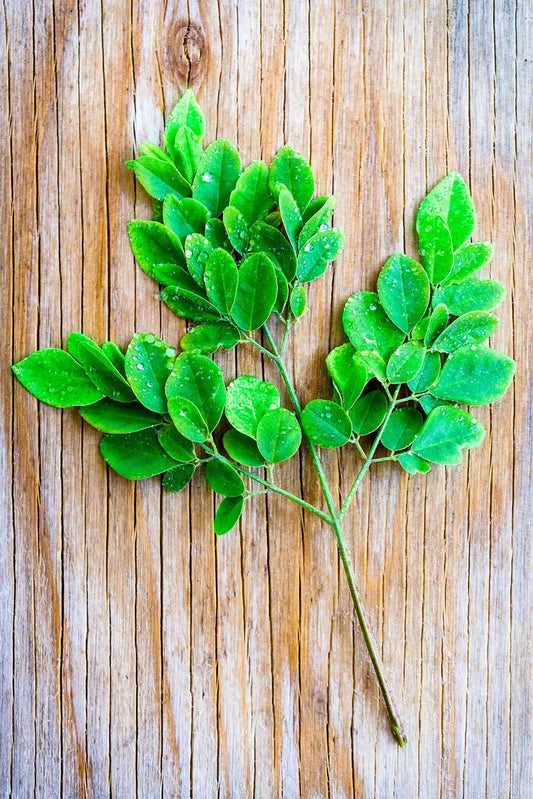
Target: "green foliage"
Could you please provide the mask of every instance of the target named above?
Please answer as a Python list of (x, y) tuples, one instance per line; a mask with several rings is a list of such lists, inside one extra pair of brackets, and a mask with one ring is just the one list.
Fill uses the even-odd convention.
[(254, 331), (261, 327), (268, 319), (275, 304), (278, 291), (275, 268), (268, 256), (262, 253), (253, 253), (245, 258), (241, 263), (238, 275), (238, 282), (235, 299), (231, 311), (231, 318), (242, 331)]
[(183, 489), (190, 481), (195, 471), (195, 466), (192, 464), (185, 463), (174, 466), (164, 474), (162, 484), (165, 489), (171, 492), (177, 492)]
[(388, 317), (401, 330), (408, 334), (424, 315), (429, 302), (430, 288), (428, 278), (422, 267), (416, 261), (403, 255), (395, 255), (388, 260), (381, 271), (377, 283), (379, 300)]
[(277, 153), (272, 162), (269, 174), (269, 184), (271, 192), (275, 197), (279, 192), (281, 186), (285, 187), (292, 195), (301, 214), (303, 214), (314, 192), (314, 179), (312, 169), (305, 159), (290, 146), (285, 146)]
[(126, 404), (120, 404), (105, 397), (96, 403), (80, 408), (79, 413), (86, 422), (101, 432), (113, 434), (121, 434), (137, 432), (161, 424), (162, 420), (161, 415), (152, 412), (136, 403)]
[(230, 196), (235, 187), (241, 172), (241, 164), (239, 154), (230, 142), (225, 140), (219, 140), (210, 145), (202, 154), (192, 186), (192, 197), (202, 203), (209, 210), (213, 217), (218, 217), (228, 204)]
[(350, 439), (352, 428), (350, 419), (345, 411), (333, 402), (321, 399), (310, 401), (302, 411), (302, 423), (305, 434), (312, 443), (320, 447), (330, 449), (342, 446)]
[(190, 437), (176, 422), (182, 415), (189, 418), (193, 413), (189, 406), (193, 406), (204, 421), (208, 431), (214, 430), (220, 420), (226, 401), (226, 392), (221, 369), (207, 357), (196, 353), (183, 353), (176, 359), (174, 367), (166, 383), (166, 393), (169, 411), (178, 429), (186, 438)]
[(258, 423), (256, 436), (258, 450), (268, 463), (278, 463), (292, 457), (299, 448), (302, 436), (300, 427), (294, 414), (283, 408), (277, 408), (266, 412)]
[(34, 353), (11, 367), (14, 373), (23, 386), (39, 400), (53, 406), (62, 408), (89, 405), (98, 401), (104, 396), (104, 392), (98, 390), (81, 365), (74, 360), (69, 354), (59, 349), (49, 348)]
[(355, 352), (353, 345), (348, 343), (340, 346), (331, 351), (326, 359), (326, 365), (333, 383), (340, 397), (342, 406), (346, 409), (351, 408), (361, 394), (368, 380), (368, 373), (364, 362)]
[(176, 462), (164, 451), (159, 442), (157, 432), (153, 427), (147, 429), (122, 435), (104, 435), (100, 443), (100, 450), (105, 461), (121, 476), (133, 480), (149, 478), (160, 474), (175, 466)]
[(166, 412), (167, 408), (165, 389), (166, 382), (172, 370), (177, 352), (159, 338), (150, 333), (139, 333), (134, 335), (127, 350), (125, 362), (126, 375), (136, 397), (145, 407), (154, 412), (162, 414)]
[(242, 512), (244, 502), (244, 498), (242, 497), (226, 497), (220, 504), (215, 515), (214, 524), (214, 532), (218, 535), (223, 535), (230, 531), (238, 522)]
[(473, 277), (441, 288), (436, 291), (433, 298), (434, 305), (441, 303), (447, 307), (451, 314), (459, 316), (469, 312), (482, 310), (489, 311), (497, 307), (505, 297), (506, 291), (502, 284), (488, 279), (483, 280)]
[(449, 465), (455, 465), (462, 462), (462, 450), (475, 447), (482, 443), (485, 435), (483, 427), (472, 415), (461, 409), (452, 406), (436, 407), (429, 414), (411, 449), (413, 453), (433, 463)]
[(132, 402), (135, 397), (128, 383), (112, 362), (98, 346), (93, 341), (82, 334), (76, 333), (71, 333), (68, 339), (68, 348), (70, 353), (83, 367), (86, 374), (102, 394), (119, 402)]
[(252, 376), (243, 375), (231, 382), (227, 388), (227, 400), (225, 410), (225, 414), (229, 422), (235, 429), (251, 438), (255, 438), (258, 424), (267, 411), (277, 409), (280, 405), (280, 397), (277, 388), (271, 383), (262, 381)]
[(208, 483), (215, 492), (221, 495), (229, 497), (238, 497), (245, 493), (245, 487), (241, 477), (233, 467), (223, 462), (215, 460), (210, 460), (206, 465), (205, 473)]
[(250, 225), (264, 218), (270, 211), (274, 205), (274, 201), (269, 189), (269, 169), (266, 163), (262, 161), (255, 161), (242, 172), (230, 197), (230, 204), (242, 214), (247, 224)]
[(265, 463), (265, 458), (261, 454), (254, 439), (236, 430), (227, 430), (223, 437), (223, 443), (226, 451), (230, 458), (237, 462), (250, 467), (262, 467)]

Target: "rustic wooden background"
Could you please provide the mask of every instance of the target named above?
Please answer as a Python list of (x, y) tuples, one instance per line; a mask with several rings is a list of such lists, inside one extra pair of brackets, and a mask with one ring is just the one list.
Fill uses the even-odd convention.
[[(243, 797), (525, 798), (532, 786), (531, 374), (532, 152), (532, 8), (528, 0), (391, 0), (200, 0), (153, 2), (149, 0), (3, 0), (1, 15), (1, 319), (2, 494), (0, 501), (0, 797), (27, 797)], [(450, 169), (458, 169), (471, 186), (478, 211), (477, 239), (494, 241), (497, 254), (490, 273), (510, 287), (494, 344), (518, 358), (515, 384), (503, 401), (480, 414), (489, 439), (458, 468), (435, 468), (427, 478), (407, 476), (389, 464), (375, 467), (346, 523), (360, 585), (407, 727), (410, 743), (402, 752), (394, 744), (353, 614), (331, 531), (278, 498), (259, 498), (248, 509), (239, 530), (217, 541), (211, 531), (213, 503), (200, 478), (182, 496), (162, 495), (156, 479), (136, 486), (108, 473), (97, 451), (98, 436), (73, 413), (40, 406), (10, 378), (9, 364), (39, 347), (63, 345), (72, 329), (125, 344), (134, 331), (153, 330), (175, 344), (185, 328), (157, 299), (155, 285), (133, 264), (125, 229), (130, 217), (148, 217), (147, 200), (124, 165), (144, 139), (159, 140), (165, 117), (187, 79), (197, 88), (208, 119), (208, 141), (222, 135), (239, 144), (245, 163), (290, 142), (311, 159), (321, 191), (334, 191), (347, 241), (343, 258), (311, 290), (311, 307), (289, 359), (303, 398), (329, 395), (322, 358), (341, 338), (339, 319), (344, 300), (356, 289), (372, 287), (380, 264), (396, 250), (414, 252), (413, 222), (416, 205), (427, 190)], [(280, 469), (286, 486), (318, 501), (317, 489), (305, 455)], [(346, 491), (357, 466), (354, 452), (322, 455), (336, 490)], [(231, 377), (237, 371), (270, 375), (255, 353), (243, 349), (218, 359)]]

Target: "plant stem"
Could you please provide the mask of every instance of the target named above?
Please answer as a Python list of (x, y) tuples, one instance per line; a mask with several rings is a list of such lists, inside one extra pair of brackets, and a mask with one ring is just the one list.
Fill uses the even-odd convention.
[[(404, 728), (384, 673), (384, 667), (367, 623), (356, 583), (350, 555), (345, 539), (341, 523), (341, 513), (337, 511), (328, 482), (316, 449), (305, 433), (302, 423), (301, 407), (294, 387), (285, 367), (282, 357), (266, 324), (263, 328), (275, 360), (292, 402), (296, 416), (302, 428), (331, 518), (329, 522), (335, 533), (339, 552), (349, 585), (350, 592), (364, 640), (389, 714), (392, 732), (397, 742), (401, 747), (405, 746), (407, 739)], [(382, 431), (390, 415), (395, 400), (399, 391), (399, 386), (392, 400), (391, 405), (365, 463), (359, 473), (350, 493), (352, 499), (362, 479), (369, 467), (374, 453), (379, 443)]]

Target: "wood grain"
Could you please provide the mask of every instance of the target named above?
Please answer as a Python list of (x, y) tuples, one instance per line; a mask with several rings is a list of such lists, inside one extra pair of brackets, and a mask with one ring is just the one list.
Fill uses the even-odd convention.
[[(162, 2), (103, 0), (3, 0), (1, 15), (2, 271), (0, 571), (0, 797), (217, 797), (489, 799), (528, 797), (533, 783), (531, 453), (531, 315), (533, 137), (531, 133), (533, 16), (527, 0), (434, 0), (379, 3), (366, 0), (169, 0)], [(287, 141), (312, 160), (319, 191), (337, 195), (335, 222), (346, 230), (345, 254), (310, 291), (310, 311), (299, 325), (299, 344), (288, 359), (302, 399), (329, 395), (323, 356), (343, 339), (338, 318), (345, 299), (356, 289), (372, 287), (380, 265), (395, 251), (417, 252), (412, 219), (421, 196), (449, 170), (458, 169), (469, 182), (478, 212), (477, 240), (493, 240), (497, 253), (489, 274), (509, 286), (494, 344), (517, 358), (517, 376), (506, 398), (481, 414), (488, 440), (458, 468), (436, 468), (426, 477), (408, 477), (386, 464), (375, 466), (345, 524), (363, 598), (406, 723), (410, 744), (400, 752), (388, 732), (385, 715), (357, 626), (331, 531), (278, 496), (256, 497), (234, 533), (216, 541), (212, 535), (213, 498), (199, 477), (180, 495), (163, 495), (156, 480), (133, 486), (107, 471), (97, 451), (98, 436), (73, 413), (41, 406), (10, 378), (9, 365), (38, 347), (64, 345), (71, 330), (125, 344), (136, 330), (152, 330), (175, 344), (185, 327), (158, 302), (156, 287), (133, 262), (126, 234), (127, 220), (149, 216), (149, 203), (123, 164), (145, 140), (159, 141), (166, 115), (188, 81), (195, 88), (208, 118), (207, 139), (225, 136), (237, 142), (245, 163), (259, 156), (268, 160)], [(308, 456), (303, 453), (279, 469), (284, 486), (314, 502), (321, 501)], [(275, 379), (271, 366), (245, 348), (217, 357), (229, 379), (239, 371)], [(358, 464), (354, 452), (321, 454), (335, 494), (346, 492)]]

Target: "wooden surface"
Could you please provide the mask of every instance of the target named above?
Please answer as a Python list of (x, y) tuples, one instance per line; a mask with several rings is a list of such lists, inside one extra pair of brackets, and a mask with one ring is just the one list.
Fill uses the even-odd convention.
[[(4, 0), (1, 13), (1, 313), (0, 682), (0, 797), (218, 797), (329, 797), (519, 799), (531, 795), (532, 775), (531, 382), (532, 146), (532, 7), (526, 0), (363, 2), (359, 0), (190, 0), (184, 2), (136, 0)], [(157, 301), (155, 285), (134, 265), (125, 230), (130, 217), (149, 218), (146, 198), (124, 166), (143, 140), (158, 141), (166, 113), (189, 75), (208, 118), (207, 141), (221, 135), (237, 142), (246, 163), (289, 142), (312, 160), (320, 192), (335, 191), (336, 221), (347, 233), (343, 258), (311, 288), (311, 310), (300, 325), (299, 349), (288, 357), (302, 398), (330, 395), (322, 359), (342, 338), (339, 317), (344, 301), (355, 289), (372, 289), (379, 266), (395, 251), (414, 253), (413, 216), (423, 193), (449, 170), (458, 169), (470, 184), (478, 212), (477, 240), (493, 240), (497, 253), (489, 273), (509, 286), (494, 344), (518, 359), (517, 380), (503, 401), (479, 414), (488, 431), (487, 442), (458, 468), (435, 468), (428, 477), (409, 477), (390, 464), (375, 466), (346, 524), (364, 600), (404, 717), (410, 744), (401, 752), (393, 742), (353, 612), (330, 530), (275, 496), (250, 503), (239, 531), (215, 541), (211, 528), (213, 501), (199, 478), (181, 496), (163, 495), (156, 479), (136, 486), (108, 473), (97, 451), (98, 433), (83, 426), (77, 413), (40, 406), (10, 378), (9, 364), (41, 346), (61, 346), (72, 329), (125, 344), (135, 331), (153, 330), (176, 344), (185, 326)], [(306, 455), (280, 468), (285, 486), (319, 502), (316, 482)], [(354, 451), (322, 455), (335, 490), (346, 492), (358, 464)], [(230, 378), (237, 370), (272, 377), (253, 351), (242, 349), (217, 358)]]

